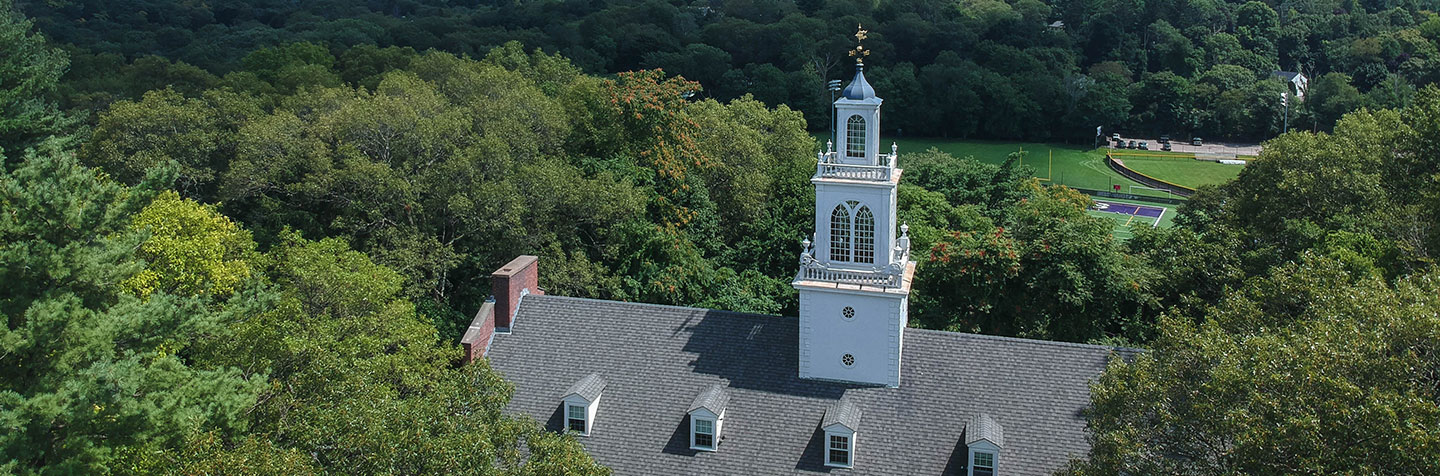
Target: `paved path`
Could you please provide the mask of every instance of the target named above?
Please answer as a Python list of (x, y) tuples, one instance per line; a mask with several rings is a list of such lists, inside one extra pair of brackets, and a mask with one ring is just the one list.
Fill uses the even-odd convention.
[[(1206, 142), (1201, 146), (1191, 146), (1189, 141), (1181, 142), (1177, 140), (1172, 140), (1172, 151), (1193, 153), (1199, 156), (1215, 156), (1234, 157), (1239, 155), (1252, 156), (1258, 155), (1261, 149), (1261, 145), (1255, 144), (1216, 142)], [(1128, 144), (1131, 140), (1148, 142), (1151, 151), (1159, 151), (1164, 146), (1156, 139), (1150, 138), (1121, 137)], [(1114, 141), (1107, 142), (1113, 147)]]

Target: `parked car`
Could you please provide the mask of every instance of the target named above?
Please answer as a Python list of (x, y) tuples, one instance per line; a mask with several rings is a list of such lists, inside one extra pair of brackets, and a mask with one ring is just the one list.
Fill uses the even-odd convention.
[(1137, 142), (1133, 140), (1130, 140), (1127, 149), (1136, 149), (1137, 147)]
[(1138, 149), (1143, 150), (1149, 150), (1148, 147), (1148, 143), (1145, 141), (1140, 141), (1138, 147)]
[(1163, 144), (1162, 149), (1164, 151), (1171, 151), (1172, 147), (1170, 143), (1168, 142), (1167, 142)]
[(1113, 133), (1111, 137), (1112, 140), (1118, 141), (1122, 138), (1121, 137), (1120, 133), (1116, 132), (1118, 133)]
[(1193, 137), (1191, 143), (1194, 146), (1201, 146), (1202, 144), (1202, 139), (1199, 137)]

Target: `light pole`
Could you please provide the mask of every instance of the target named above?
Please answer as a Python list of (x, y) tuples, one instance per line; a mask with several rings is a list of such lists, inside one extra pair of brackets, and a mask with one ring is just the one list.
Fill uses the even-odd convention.
[(1284, 119), (1282, 129), (1282, 134), (1288, 132), (1289, 101), (1290, 97), (1290, 88), (1291, 84), (1287, 83), (1285, 86), (1285, 89), (1283, 97), (1283, 101), (1285, 108), (1284, 115)]

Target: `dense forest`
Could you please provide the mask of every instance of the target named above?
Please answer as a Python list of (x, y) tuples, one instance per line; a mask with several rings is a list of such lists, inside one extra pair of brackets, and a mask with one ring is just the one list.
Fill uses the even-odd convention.
[[(170, 85), (180, 90), (202, 90), (220, 83), (245, 83), (246, 57), (251, 51), (302, 41), (318, 45), (352, 67), (384, 70), (383, 60), (351, 47), (361, 45), (444, 51), (478, 58), (510, 40), (564, 56), (583, 72), (594, 74), (658, 68), (702, 84), (701, 96), (727, 101), (749, 94), (767, 104), (786, 104), (811, 118), (810, 128), (821, 130), (830, 98), (824, 82), (850, 76), (846, 41), (858, 23), (870, 29), (871, 80), (897, 112), (883, 124), (891, 134), (999, 139), (1089, 140), (1096, 125), (1138, 134), (1254, 140), (1273, 138), (1285, 127), (1327, 131), (1342, 114), (1362, 107), (1391, 108), (1410, 104), (1417, 86), (1440, 80), (1440, 20), (1427, 11), (1437, 7), (1432, 0), (1181, 1), (993, 0), (932, 1), (928, 0), (718, 0), (687, 2), (675, 0), (575, 0), (544, 2), (418, 0), (291, 2), (256, 0), (213, 3), (164, 0), (18, 2), (41, 29), (69, 50), (74, 61), (67, 104), (100, 108), (112, 98), (135, 99), (141, 92)], [(1277, 70), (1300, 71), (1312, 78), (1306, 99), (1286, 110), (1285, 85), (1270, 73)]]
[(899, 207), (919, 263), (909, 322), (918, 327), (1148, 348), (1131, 362), (1116, 360), (1093, 389), (1091, 453), (1064, 470), (1071, 474), (1440, 473), (1440, 149), (1440, 93), (1426, 67), (1439, 19), (1412, 4), (1140, 4), (740, 2), (702, 5), (569, 3), (488, 5), (430, 2), (151, 6), (142, 2), (0, 2), (0, 315), (0, 427), (0, 472), (27, 474), (391, 474), (396, 473), (603, 474), (574, 439), (502, 413), (510, 388), (482, 363), (461, 366), (454, 341), (489, 292), (488, 273), (517, 254), (541, 255), (541, 286), (555, 294), (791, 315), (800, 243), (812, 229), (815, 119), (826, 117), (823, 79), (849, 74), (843, 51), (854, 23), (874, 24), (875, 52), (868, 73), (886, 101), (887, 124), (910, 134), (1058, 138), (1106, 110), (1105, 124), (1162, 125), (1209, 117), (1189, 131), (1269, 138), (1279, 117), (1220, 107), (1271, 108), (1282, 87), (1266, 70), (1294, 63), (1317, 76), (1305, 105), (1291, 112), (1297, 131), (1274, 138), (1234, 182), (1204, 189), (1182, 206), (1173, 229), (1141, 229), (1129, 242), (1114, 239), (1111, 222), (1085, 214), (1091, 199), (1067, 187), (1043, 185), (1017, 159), (993, 166), (936, 151), (902, 151)]

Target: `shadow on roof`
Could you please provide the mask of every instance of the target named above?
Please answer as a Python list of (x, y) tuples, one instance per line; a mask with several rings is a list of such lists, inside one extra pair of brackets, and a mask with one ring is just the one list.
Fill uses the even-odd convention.
[(672, 335), (689, 334), (683, 350), (696, 355), (689, 364), (694, 372), (714, 375), (727, 379), (729, 387), (807, 397), (837, 399), (849, 388), (874, 388), (870, 385), (800, 379), (798, 375), (798, 319), (697, 309), (695, 313), (677, 325)]
[[(663, 450), (664, 453), (688, 456), (692, 456), (700, 452), (690, 448), (690, 417), (687, 413), (680, 421), (672, 434)], [(723, 443), (723, 432), (720, 441), (715, 442), (718, 449)]]

